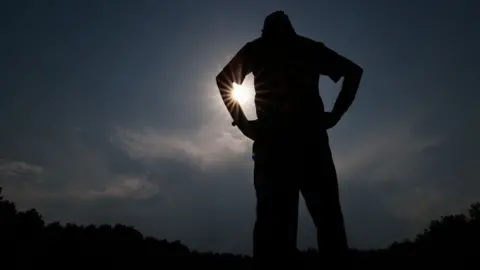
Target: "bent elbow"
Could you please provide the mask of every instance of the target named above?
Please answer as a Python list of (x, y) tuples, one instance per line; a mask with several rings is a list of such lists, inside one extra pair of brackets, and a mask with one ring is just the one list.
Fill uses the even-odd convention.
[(221, 85), (221, 80), (222, 82), (221, 77), (221, 73), (217, 75), (216, 78), (216, 83), (219, 88)]
[(221, 72), (216, 77), (216, 81), (217, 87), (221, 90), (223, 89), (228, 88), (228, 80), (225, 75), (225, 73)]
[(362, 77), (363, 73), (363, 67), (362, 69), (359, 65), (352, 63), (348, 69), (344, 77), (344, 81), (350, 81), (348, 82), (356, 81), (360, 81)]
[(229, 93), (228, 89), (229, 89), (226, 84), (225, 78), (223, 73), (221, 73), (216, 76), (216, 83), (221, 96), (224, 101), (228, 99)]
[(351, 70), (351, 74), (356, 77), (360, 78), (363, 74), (363, 68), (356, 64), (353, 64)]

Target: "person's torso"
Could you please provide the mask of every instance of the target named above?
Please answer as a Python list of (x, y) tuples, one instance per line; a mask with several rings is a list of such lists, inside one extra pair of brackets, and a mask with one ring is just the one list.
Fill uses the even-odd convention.
[(318, 59), (319, 47), (317, 42), (301, 36), (297, 36), (288, 42), (281, 42), (267, 41), (261, 38), (251, 42), (252, 62), (252, 72), (254, 76), (255, 92), (255, 103), (257, 112), (257, 116), (260, 121), (274, 121), (288, 122), (288, 120), (297, 121), (303, 120), (309, 122), (316, 120), (320, 117), (324, 110), (324, 106), (321, 98), (319, 94), (318, 85), (320, 76)]

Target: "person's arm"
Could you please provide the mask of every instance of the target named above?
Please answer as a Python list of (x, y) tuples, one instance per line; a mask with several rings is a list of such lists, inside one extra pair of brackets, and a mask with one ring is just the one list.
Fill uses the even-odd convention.
[(363, 69), (358, 65), (322, 44), (321, 43), (322, 49), (321, 57), (322, 67), (322, 73), (328, 76), (336, 83), (343, 77), (344, 78), (340, 92), (336, 100), (331, 113), (339, 120), (349, 108), (353, 102), (359, 86), (363, 72)]
[(250, 63), (249, 42), (244, 46), (239, 51), (215, 78), (223, 101), (226, 107), (233, 119), (233, 121), (244, 133), (244, 129), (248, 126), (248, 121), (239, 103), (232, 97), (233, 83), (241, 85), (246, 77), (251, 71)]

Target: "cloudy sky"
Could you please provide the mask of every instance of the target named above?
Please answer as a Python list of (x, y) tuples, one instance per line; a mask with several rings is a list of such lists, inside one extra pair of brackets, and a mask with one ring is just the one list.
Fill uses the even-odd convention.
[[(251, 142), (232, 126), (214, 83), (214, 77), (243, 44), (259, 36), (264, 17), (279, 8), (286, 11), (299, 34), (318, 40), (361, 65), (366, 71), (356, 101), (339, 125), (330, 131), (332, 148), (340, 179), (342, 202), (351, 246), (362, 248), (382, 247), (395, 240), (412, 237), (426, 226), (429, 220), (444, 214), (466, 210), (470, 203), (480, 200), (480, 174), (479, 163), (480, 111), (478, 86), (480, 82), (480, 22), (478, 18), (479, 2), (474, 0), (450, 1), (445, 0), (285, 1), (158, 1), (89, 0), (83, 1), (6, 1), (0, 3), (0, 151), (0, 183), (7, 198), (15, 201), (21, 209), (36, 207), (48, 222), (55, 221), (81, 223), (124, 223), (133, 225), (146, 235), (181, 241), (194, 249), (246, 253), (250, 253), (255, 201), (252, 177)], [(313, 225), (301, 201), (299, 247), (315, 246)], [(340, 87), (324, 78), (319, 85), (327, 108), (331, 108)], [(249, 117), (256, 118), (250, 102), (244, 106)], [(253, 86), (250, 76), (245, 85)]]

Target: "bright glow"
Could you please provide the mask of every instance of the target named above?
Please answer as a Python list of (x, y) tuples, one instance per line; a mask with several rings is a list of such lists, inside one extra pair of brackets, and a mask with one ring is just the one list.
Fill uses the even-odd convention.
[(245, 104), (249, 99), (249, 94), (250, 94), (248, 90), (245, 86), (239, 85), (235, 83), (233, 83), (233, 90), (232, 95), (233, 99), (237, 101), (240, 104)]

